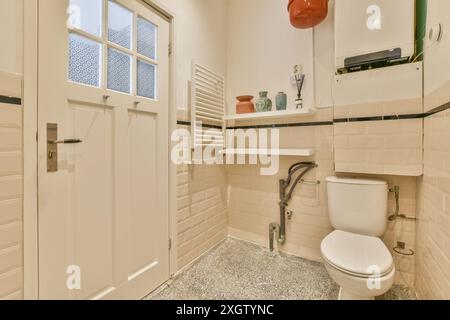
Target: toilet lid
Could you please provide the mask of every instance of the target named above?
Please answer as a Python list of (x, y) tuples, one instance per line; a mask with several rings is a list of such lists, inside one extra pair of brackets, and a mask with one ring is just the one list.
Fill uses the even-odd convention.
[(349, 273), (364, 276), (370, 276), (376, 274), (384, 275), (392, 271), (394, 265), (392, 255), (382, 241), (376, 237), (365, 236), (342, 231), (334, 231), (323, 240), (321, 246), (321, 251), (324, 258), (330, 263), (339, 269)]

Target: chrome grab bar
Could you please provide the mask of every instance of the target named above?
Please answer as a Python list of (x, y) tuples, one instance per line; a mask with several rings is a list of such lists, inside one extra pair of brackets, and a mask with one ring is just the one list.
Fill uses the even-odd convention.
[(300, 184), (311, 185), (316, 186), (321, 184), (321, 181), (308, 181), (303, 179), (299, 182)]

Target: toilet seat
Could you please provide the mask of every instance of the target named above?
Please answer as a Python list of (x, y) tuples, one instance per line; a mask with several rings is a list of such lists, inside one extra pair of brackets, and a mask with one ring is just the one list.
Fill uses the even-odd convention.
[(383, 242), (379, 238), (375, 237), (360, 235), (338, 230), (333, 232), (322, 241), (321, 248), (322, 255), (326, 262), (337, 269), (347, 274), (357, 277), (364, 278), (368, 278), (375, 275), (382, 277), (392, 272), (394, 265), (393, 259), (391, 254)]

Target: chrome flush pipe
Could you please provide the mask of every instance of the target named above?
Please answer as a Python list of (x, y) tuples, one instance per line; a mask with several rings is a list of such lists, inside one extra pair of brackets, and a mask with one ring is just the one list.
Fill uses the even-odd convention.
[(395, 213), (388, 218), (389, 221), (393, 221), (397, 219), (400, 216), (399, 211), (400, 213), (399, 198), (400, 192), (400, 188), (399, 186), (395, 186), (395, 187), (390, 189), (389, 192), (394, 193), (395, 195), (396, 205), (396, 209)]
[[(270, 251), (274, 251), (274, 242), (275, 234), (278, 233), (277, 242), (281, 245), (285, 244), (286, 238), (286, 209), (288, 204), (291, 199), (297, 185), (303, 181), (303, 177), (311, 170), (318, 167), (315, 163), (311, 162), (302, 162), (294, 164), (290, 167), (288, 172), (288, 176), (286, 180), (280, 180), (279, 183), (280, 200), (279, 204), (280, 208), (280, 223), (274, 223), (270, 224), (269, 231), (269, 243)], [(293, 180), (294, 174), (300, 170), (304, 170), (294, 179)]]
[(273, 252), (274, 250), (274, 240), (275, 236), (279, 231), (279, 224), (275, 223), (271, 223), (269, 227), (269, 244), (270, 252)]
[(396, 209), (394, 214), (388, 217), (388, 220), (392, 222), (400, 218), (408, 220), (416, 220), (416, 218), (414, 217), (407, 216), (403, 214), (400, 214), (400, 199), (399, 201), (400, 195), (400, 187), (398, 186), (394, 186), (393, 188), (389, 189), (389, 192), (394, 194), (395, 195)]

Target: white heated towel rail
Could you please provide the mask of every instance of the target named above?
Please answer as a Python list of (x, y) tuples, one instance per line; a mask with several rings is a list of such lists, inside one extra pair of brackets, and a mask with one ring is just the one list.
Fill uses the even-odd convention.
[(193, 62), (192, 67), (191, 92), (191, 119), (193, 148), (212, 147), (224, 149), (225, 141), (225, 127), (224, 123), (225, 109), (225, 78), (211, 71), (205, 67)]

